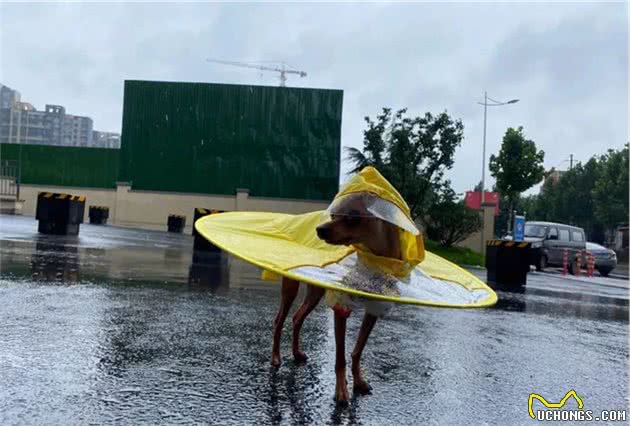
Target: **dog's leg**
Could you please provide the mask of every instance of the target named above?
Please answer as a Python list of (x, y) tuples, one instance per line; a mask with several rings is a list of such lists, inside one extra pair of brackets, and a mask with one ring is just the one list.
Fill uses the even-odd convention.
[(319, 303), (325, 292), (324, 288), (311, 285), (307, 285), (307, 292), (303, 302), (299, 309), (295, 313), (292, 320), (293, 329), (292, 332), (292, 347), (294, 358), (296, 362), (305, 362), (307, 358), (306, 354), (299, 350), (300, 342), (300, 331), (305, 319)]
[(274, 320), (273, 327), (273, 333), (272, 356), (271, 364), (275, 367), (279, 367), (281, 363), (280, 348), (280, 343), (282, 331), (285, 320), (299, 290), (299, 282), (288, 278), (283, 278), (282, 282), (280, 308)]
[(360, 362), (362, 354), (370, 334), (376, 322), (377, 317), (366, 313), (364, 316), (355, 347), (351, 355), (352, 363), (353, 387), (354, 391), (360, 394), (370, 394), (371, 388), (365, 379), (363, 378), (360, 366)]
[(335, 335), (336, 349), (336, 360), (335, 364), (336, 384), (335, 399), (340, 403), (346, 403), (349, 398), (347, 386), (346, 373), (345, 348), (346, 323), (349, 313), (339, 310), (333, 308), (334, 312)]

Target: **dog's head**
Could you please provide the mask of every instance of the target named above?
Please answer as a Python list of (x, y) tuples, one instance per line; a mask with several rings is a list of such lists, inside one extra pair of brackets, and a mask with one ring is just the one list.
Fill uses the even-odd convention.
[(397, 232), (397, 227), (388, 222), (377, 217), (369, 211), (365, 196), (347, 196), (333, 204), (329, 209), (330, 219), (316, 228), (318, 237), (329, 244), (336, 245), (346, 245), (361, 244), (371, 248), (377, 242), (392, 232)]
[[(352, 246), (360, 256), (374, 264), (375, 268), (386, 270), (397, 276), (405, 276), (414, 267), (424, 259), (424, 247), (420, 233), (412, 219), (409, 207), (395, 188), (373, 167), (365, 167), (342, 186), (327, 210), (326, 222), (316, 227), (318, 237), (329, 244)], [(383, 258), (395, 259), (399, 263), (383, 260)]]

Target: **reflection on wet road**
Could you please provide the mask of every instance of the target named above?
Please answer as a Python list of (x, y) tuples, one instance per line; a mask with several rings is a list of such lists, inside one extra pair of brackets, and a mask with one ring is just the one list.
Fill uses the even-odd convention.
[[(78, 239), (37, 235), (33, 218), (0, 216), (0, 322), (0, 424), (164, 423), (169, 424), (323, 424), (327, 423), (362, 424), (532, 424), (527, 412), (528, 393), (537, 392), (551, 399), (560, 398), (572, 387), (584, 398), (585, 409), (622, 409), (628, 404), (628, 298), (607, 293), (562, 291), (546, 290), (544, 276), (523, 294), (501, 293), (498, 306), (484, 310), (434, 309), (398, 305), (389, 317), (378, 323), (366, 350), (364, 365), (375, 393), (353, 399), (348, 409), (337, 409), (332, 399), (334, 388), (334, 343), (331, 311), (321, 304), (308, 319), (303, 330), (303, 346), (310, 358), (308, 364), (298, 367), (289, 358), (289, 327), (283, 342), (284, 365), (277, 371), (269, 369), (271, 322), (278, 304), (278, 285), (261, 282), (257, 269), (221, 254), (193, 264), (191, 236), (83, 225)], [(348, 338), (352, 346), (361, 318), (355, 313), (349, 321)]]

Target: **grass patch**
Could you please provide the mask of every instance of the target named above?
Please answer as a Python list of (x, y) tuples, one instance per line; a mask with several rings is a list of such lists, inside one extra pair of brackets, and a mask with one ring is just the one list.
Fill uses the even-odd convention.
[(458, 265), (474, 265), (484, 267), (485, 265), (485, 258), (482, 254), (467, 248), (452, 246), (454, 247), (442, 247), (439, 243), (425, 239), (425, 249)]

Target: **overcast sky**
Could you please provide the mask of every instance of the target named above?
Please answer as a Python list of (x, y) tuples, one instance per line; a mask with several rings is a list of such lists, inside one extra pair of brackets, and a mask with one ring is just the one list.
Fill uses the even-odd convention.
[(242, 61), (282, 61), (309, 74), (307, 78), (289, 77), (289, 86), (342, 89), (344, 93), (342, 145), (362, 147), (363, 116), (377, 114), (383, 106), (408, 108), (415, 115), (446, 110), (465, 124), (465, 140), (457, 152), (455, 165), (449, 175), (458, 193), (472, 188), (481, 178), (483, 107), (477, 104), (486, 89), (490, 97), (500, 100), (521, 99), (517, 104), (488, 109), (488, 156), (498, 150), (506, 127), (524, 125), (525, 134), (546, 152), (545, 166), (567, 168), (569, 153), (581, 161), (612, 148), (620, 148), (628, 139), (628, 3), (448, 3), (302, 4), (296, 3), (246, 4), (209, 3), (182, 4), (153, 3), (135, 4), (4, 4), (0, 5), (1, 65), (0, 82), (20, 91), (23, 99), (41, 110), (46, 102), (64, 105), (68, 113), (93, 117), (95, 130), (121, 131), (123, 79), (136, 79), (278, 85), (277, 74), (207, 63), (206, 58)]

